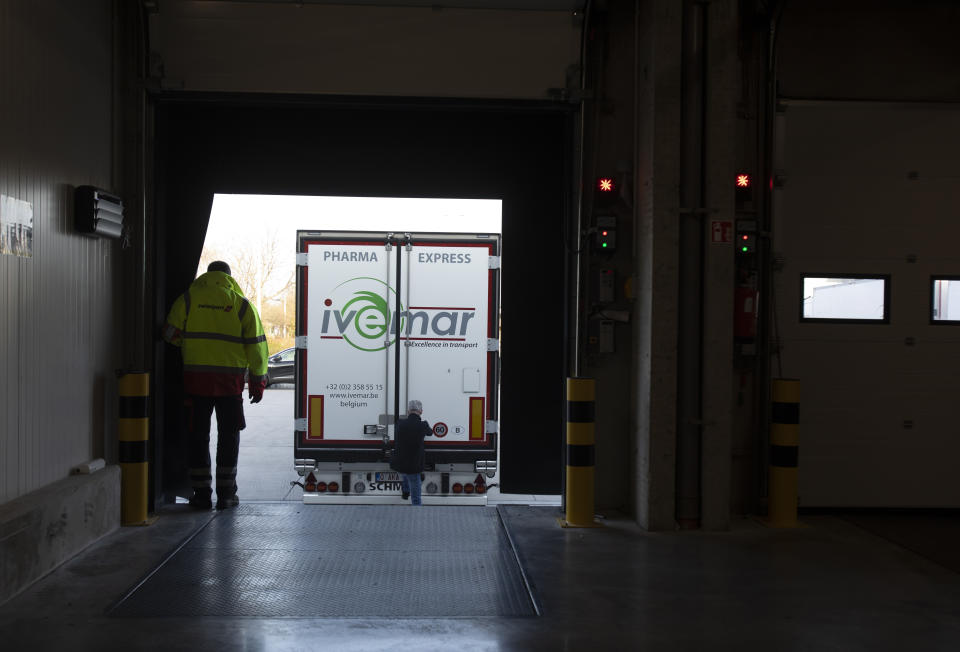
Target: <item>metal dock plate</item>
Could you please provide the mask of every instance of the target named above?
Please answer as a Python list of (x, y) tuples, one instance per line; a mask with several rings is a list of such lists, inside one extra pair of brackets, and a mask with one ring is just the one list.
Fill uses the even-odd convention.
[(210, 523), (113, 608), (109, 615), (133, 617), (167, 616), (458, 617), (536, 615), (516, 556), (495, 508), (368, 505), (337, 505), (313, 506), (291, 503), (242, 504), (238, 509), (218, 513)]

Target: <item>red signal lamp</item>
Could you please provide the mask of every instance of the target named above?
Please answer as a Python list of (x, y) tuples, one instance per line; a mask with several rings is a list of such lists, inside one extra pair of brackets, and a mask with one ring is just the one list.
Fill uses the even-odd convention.
[(753, 201), (753, 180), (751, 174), (744, 172), (736, 174), (735, 195), (736, 203), (738, 208), (744, 208), (748, 203)]
[(607, 193), (612, 193), (615, 189), (615, 183), (613, 179), (609, 177), (600, 177), (597, 181), (597, 188), (600, 192)]

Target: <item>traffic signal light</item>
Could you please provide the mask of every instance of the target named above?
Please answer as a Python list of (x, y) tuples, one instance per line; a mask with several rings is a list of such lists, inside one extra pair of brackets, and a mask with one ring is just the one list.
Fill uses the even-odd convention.
[(738, 207), (742, 207), (753, 200), (753, 180), (751, 175), (745, 172), (737, 173), (736, 180), (736, 203)]
[(594, 187), (594, 206), (599, 207), (608, 207), (614, 204), (619, 196), (619, 188), (617, 182), (613, 176), (601, 176), (596, 179)]
[(595, 238), (596, 249), (601, 252), (612, 252), (616, 247), (616, 216), (598, 216), (596, 219), (596, 240)]
[(756, 238), (754, 233), (741, 233), (738, 235), (737, 244), (739, 253), (751, 253), (755, 251)]
[(607, 251), (611, 251), (615, 248), (616, 240), (615, 230), (611, 228), (598, 230), (598, 248)]

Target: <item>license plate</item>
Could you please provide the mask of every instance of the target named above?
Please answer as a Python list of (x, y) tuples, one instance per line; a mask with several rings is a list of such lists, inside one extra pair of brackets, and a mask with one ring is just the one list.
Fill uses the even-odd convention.
[(393, 482), (400, 482), (400, 477), (399, 473), (390, 471), (392, 472), (376, 472), (376, 481)]

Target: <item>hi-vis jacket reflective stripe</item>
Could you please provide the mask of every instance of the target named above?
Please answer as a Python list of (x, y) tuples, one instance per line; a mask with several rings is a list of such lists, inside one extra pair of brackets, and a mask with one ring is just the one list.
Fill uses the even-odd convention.
[(169, 312), (163, 334), (165, 340), (182, 348), (185, 393), (203, 396), (239, 395), (243, 392), (245, 372), (249, 368), (251, 386), (266, 384), (268, 349), (260, 317), (230, 275), (220, 272), (208, 272), (198, 277), (184, 294), (177, 298)]

